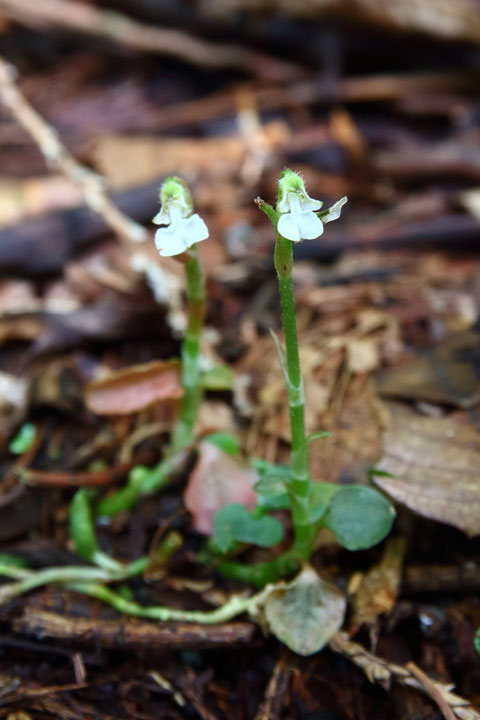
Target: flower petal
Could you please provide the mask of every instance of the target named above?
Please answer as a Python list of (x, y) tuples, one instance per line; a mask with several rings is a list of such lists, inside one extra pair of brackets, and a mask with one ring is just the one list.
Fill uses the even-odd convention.
[(340, 217), (342, 208), (346, 203), (347, 203), (348, 199), (345, 195), (327, 210), (325, 215), (322, 216), (322, 221), (324, 224), (338, 219)]
[(322, 222), (313, 211), (304, 211), (297, 214), (297, 218), (300, 235), (302, 239), (314, 239), (318, 237), (323, 233), (324, 229)]
[(302, 211), (319, 211), (324, 202), (310, 198), (307, 193), (305, 197), (300, 197), (300, 202), (299, 200), (300, 207)]
[(160, 227), (155, 234), (155, 244), (161, 255), (167, 257), (183, 253), (188, 247), (185, 237), (176, 226)]
[(183, 231), (188, 243), (188, 247), (190, 247), (194, 244), (208, 238), (210, 233), (203, 219), (196, 213), (183, 221), (184, 228)]
[(297, 218), (290, 213), (286, 213), (281, 215), (279, 219), (277, 229), (280, 234), (284, 237), (292, 241), (297, 242), (301, 240), (300, 232), (298, 223)]
[(170, 216), (168, 211), (166, 208), (162, 208), (155, 216), (152, 221), (154, 224), (161, 225), (168, 225), (170, 222)]

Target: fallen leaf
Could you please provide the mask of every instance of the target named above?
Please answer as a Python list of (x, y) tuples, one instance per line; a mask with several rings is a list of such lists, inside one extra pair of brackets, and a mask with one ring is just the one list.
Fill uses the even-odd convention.
[(86, 404), (91, 411), (103, 415), (126, 415), (140, 411), (160, 401), (180, 399), (183, 393), (180, 383), (180, 363), (176, 360), (170, 361), (156, 361), (141, 365), (133, 366), (114, 373), (103, 379), (91, 383), (86, 387), (85, 394)]
[(307, 565), (294, 580), (289, 583), (282, 582), (271, 586), (271, 590), (267, 595), (263, 608), (266, 621), (272, 633), (292, 650), (303, 656), (311, 655), (324, 647), (340, 628), (343, 622), (346, 608), (346, 600), (342, 593), (334, 586), (322, 580), (314, 569)]
[(414, 358), (397, 368), (387, 371), (378, 377), (377, 385), (380, 394), (384, 396), (422, 400), (430, 402), (447, 404), (465, 408), (470, 407), (480, 400), (480, 378), (478, 372), (478, 366), (480, 359), (480, 328), (478, 324), (466, 330), (454, 333), (434, 349)]
[(480, 435), (465, 413), (460, 412), (441, 418), (425, 417), (403, 404), (389, 403), (387, 407), (390, 414), (385, 433), (385, 455), (376, 468), (391, 473), (394, 477), (374, 476), (374, 482), (394, 499), (421, 515), (456, 527), (470, 536), (480, 535)]
[(352, 626), (357, 627), (364, 624), (372, 626), (376, 623), (378, 616), (384, 613), (389, 613), (393, 608), (399, 591), (406, 545), (404, 538), (391, 538), (387, 542), (380, 562), (371, 567), (365, 575), (361, 574), (360, 579), (353, 594), (353, 611)]
[(237, 503), (244, 506), (248, 510), (252, 510), (256, 507), (257, 497), (253, 487), (259, 479), (258, 474), (251, 468), (221, 450), (215, 445), (208, 442), (202, 442), (199, 447), (199, 456), (190, 477), (183, 497), (185, 506), (191, 513), (195, 530), (209, 536), (213, 535), (214, 529), (214, 519), (217, 512), (224, 507), (232, 503)]

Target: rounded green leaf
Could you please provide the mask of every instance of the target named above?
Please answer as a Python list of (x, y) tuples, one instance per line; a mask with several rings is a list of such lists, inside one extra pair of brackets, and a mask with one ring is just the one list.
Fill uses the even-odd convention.
[(283, 537), (283, 528), (279, 521), (270, 516), (252, 517), (251, 513), (242, 505), (236, 503), (232, 503), (222, 508), (216, 515), (214, 523), (214, 542), (221, 552), (227, 552), (237, 542), (251, 543), (264, 547), (270, 547), (281, 541)]
[(360, 485), (352, 485), (343, 488), (332, 497), (328, 510), (324, 518), (324, 524), (331, 529), (340, 543), (349, 550), (356, 550), (365, 549), (377, 544), (390, 532), (396, 514), (392, 505), (382, 494), (371, 488)]
[(474, 644), (477, 652), (480, 656), (480, 628), (479, 628), (476, 633), (474, 641)]

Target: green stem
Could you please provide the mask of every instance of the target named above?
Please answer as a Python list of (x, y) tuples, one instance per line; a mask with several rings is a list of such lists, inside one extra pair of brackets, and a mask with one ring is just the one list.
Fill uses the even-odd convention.
[(19, 569), (5, 564), (0, 564), (0, 575), (14, 578), (18, 581), (0, 587), (0, 605), (35, 588), (52, 583), (64, 585), (74, 583), (118, 582), (143, 573), (147, 566), (149, 561), (148, 557), (143, 557), (127, 565), (122, 565), (113, 561), (109, 568), (104, 567), (68, 566), (48, 568), (36, 571)]
[(249, 584), (262, 588), (267, 584), (276, 582), (281, 579), (295, 574), (300, 568), (300, 561), (292, 549), (269, 561), (262, 562), (250, 565), (241, 562), (231, 561), (223, 561), (218, 567), (219, 571), (225, 576), (237, 581)]
[(293, 265), (293, 254), (292, 243), (277, 232), (274, 261), (278, 279), (282, 308), (282, 319), (285, 333), (286, 353), (284, 364), (284, 373), (288, 397), (291, 432), (291, 486), (290, 491), (293, 523), (295, 536), (293, 551), (301, 560), (308, 560), (312, 551), (315, 531), (310, 521), (309, 508), (312, 484), (309, 466), (309, 450), (305, 430), (303, 381), (300, 366), (292, 273)]
[(184, 393), (181, 403), (179, 418), (173, 432), (171, 443), (171, 452), (190, 444), (193, 438), (195, 422), (203, 394), (200, 382), (200, 370), (199, 365), (201, 334), (203, 329), (206, 305), (205, 280), (198, 257), (197, 247), (193, 246), (190, 251), (191, 256), (185, 264), (186, 280), (186, 288), (188, 303), (188, 325), (183, 339), (181, 352), (182, 364), (182, 385)]
[(250, 597), (234, 596), (223, 605), (213, 611), (191, 611), (159, 606), (145, 606), (127, 599), (105, 586), (97, 583), (74, 583), (67, 586), (71, 589), (94, 597), (111, 605), (121, 612), (132, 615), (162, 621), (173, 621), (196, 622), (204, 624), (215, 624), (225, 622), (246, 611), (261, 597), (262, 593)]
[(205, 278), (198, 257), (197, 245), (194, 245), (189, 251), (189, 259), (185, 262), (186, 290), (188, 305), (188, 315), (187, 328), (182, 342), (181, 355), (182, 362), (181, 379), (184, 392), (180, 407), (179, 417), (175, 426), (166, 455), (154, 468), (135, 468), (131, 471), (126, 486), (101, 501), (96, 509), (96, 516), (109, 517), (119, 512), (129, 510), (135, 506), (140, 496), (147, 496), (157, 492), (168, 484), (175, 469), (178, 465), (179, 457), (183, 459), (184, 455), (180, 451), (192, 443), (197, 415), (203, 394), (200, 378), (199, 362), (201, 337), (204, 321), (206, 305)]

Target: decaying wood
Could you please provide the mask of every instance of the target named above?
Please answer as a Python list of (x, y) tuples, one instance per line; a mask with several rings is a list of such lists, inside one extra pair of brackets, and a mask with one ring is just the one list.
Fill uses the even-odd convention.
[(218, 625), (208, 625), (184, 623), (155, 623), (127, 620), (107, 620), (75, 618), (27, 607), (20, 618), (14, 621), (15, 632), (31, 636), (67, 641), (84, 645), (124, 649), (146, 648), (152, 651), (162, 650), (212, 648), (247, 646), (252, 644), (256, 630), (254, 624), (247, 622), (235, 622)]

